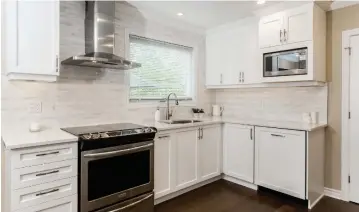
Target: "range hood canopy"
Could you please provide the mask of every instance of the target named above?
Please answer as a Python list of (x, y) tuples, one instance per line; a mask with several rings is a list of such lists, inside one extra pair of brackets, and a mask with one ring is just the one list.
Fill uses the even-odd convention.
[(114, 40), (115, 28), (115, 1), (86, 1), (85, 35), (85, 55), (73, 56), (62, 61), (61, 64), (68, 65), (82, 66), (102, 68), (107, 68), (125, 70), (140, 67), (140, 63), (132, 62), (114, 54), (115, 38)]

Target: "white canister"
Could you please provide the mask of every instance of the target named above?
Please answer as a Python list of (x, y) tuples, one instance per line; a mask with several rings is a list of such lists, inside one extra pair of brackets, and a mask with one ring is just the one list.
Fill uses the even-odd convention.
[(304, 113), (302, 113), (302, 118), (303, 122), (307, 123), (311, 123), (312, 119), (311, 121), (311, 117), (310, 113), (306, 112)]
[(212, 112), (213, 116), (221, 116), (224, 109), (224, 107), (222, 106), (217, 105), (213, 105), (212, 108)]

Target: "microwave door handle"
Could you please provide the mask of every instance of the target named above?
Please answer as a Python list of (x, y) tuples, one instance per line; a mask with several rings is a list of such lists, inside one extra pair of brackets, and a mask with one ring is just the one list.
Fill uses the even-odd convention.
[(120, 155), (125, 154), (129, 152), (137, 151), (153, 146), (152, 142), (151, 144), (142, 145), (142, 146), (135, 147), (128, 149), (119, 150), (106, 152), (97, 153), (85, 154), (84, 156), (85, 158), (102, 157), (106, 157), (116, 155)]
[(145, 197), (139, 200), (129, 204), (123, 207), (119, 208), (109, 211), (110, 212), (119, 212), (129, 208), (134, 207), (134, 206), (139, 204), (147, 199), (151, 198), (153, 195), (154, 194), (149, 194), (151, 195), (148, 195)]

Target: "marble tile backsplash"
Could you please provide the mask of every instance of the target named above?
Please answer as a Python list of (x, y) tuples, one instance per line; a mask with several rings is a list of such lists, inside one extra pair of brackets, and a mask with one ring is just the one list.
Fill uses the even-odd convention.
[(233, 89), (219, 90), (215, 91), (215, 100), (216, 104), (223, 105), (225, 109), (224, 108), (223, 117), (249, 119), (260, 119), (282, 121), (295, 121), (302, 122), (302, 112), (319, 112), (319, 123), (327, 123), (327, 86), (324, 87), (300, 87), (278, 88)]

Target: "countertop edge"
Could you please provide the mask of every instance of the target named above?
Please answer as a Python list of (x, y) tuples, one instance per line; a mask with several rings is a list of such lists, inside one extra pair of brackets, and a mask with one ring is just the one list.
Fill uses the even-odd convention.
[(36, 142), (28, 143), (14, 144), (10, 145), (6, 145), (6, 143), (4, 139), (3, 141), (5, 145), (5, 149), (8, 150), (14, 150), (24, 148), (29, 148), (43, 146), (48, 145), (59, 144), (66, 143), (77, 142), (78, 140), (77, 136), (76, 138), (61, 139), (55, 140), (51, 140)]

